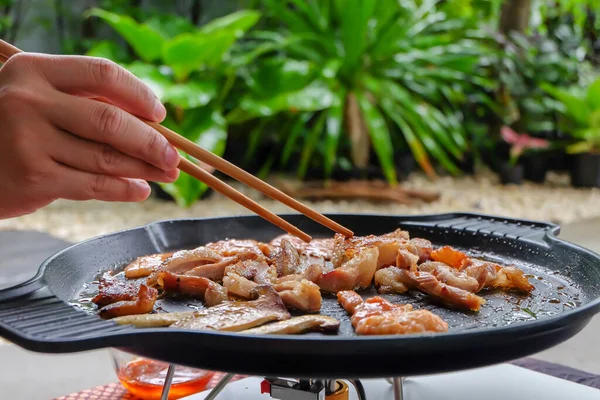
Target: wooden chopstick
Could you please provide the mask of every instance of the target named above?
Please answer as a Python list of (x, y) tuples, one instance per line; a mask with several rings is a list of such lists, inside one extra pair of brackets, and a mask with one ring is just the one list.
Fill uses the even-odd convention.
[(203, 162), (215, 168), (221, 172), (259, 191), (273, 199), (282, 203), (336, 232), (340, 233), (347, 237), (353, 237), (353, 232), (339, 224), (303, 204), (279, 190), (231, 163), (226, 160), (199, 146), (169, 129), (157, 123), (146, 121), (145, 122), (159, 132), (176, 147)]
[[(225, 160), (206, 150), (171, 130), (157, 123), (151, 122), (137, 117), (160, 133), (174, 146), (203, 162), (211, 166), (233, 178), (258, 190), (270, 197), (285, 204), (326, 227), (347, 237), (353, 237), (353, 232), (321, 214), (315, 211), (261, 180)], [(267, 210), (249, 198), (185, 158), (181, 158), (178, 168), (206, 184), (210, 187), (233, 200), (292, 235), (296, 236), (308, 242), (312, 239), (310, 236), (281, 218)], [(0, 60), (3, 64), (12, 56), (23, 51), (4, 41), (0, 40)]]

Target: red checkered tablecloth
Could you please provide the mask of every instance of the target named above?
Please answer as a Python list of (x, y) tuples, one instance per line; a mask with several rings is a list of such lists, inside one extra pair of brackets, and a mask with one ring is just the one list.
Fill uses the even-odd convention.
[[(57, 398), (53, 400), (131, 400), (139, 400), (139, 398), (132, 395), (119, 383), (112, 383), (85, 390)], [(225, 373), (215, 373), (205, 389), (209, 389), (215, 386), (223, 377)], [(236, 375), (232, 378), (231, 382), (245, 378), (247, 376)]]

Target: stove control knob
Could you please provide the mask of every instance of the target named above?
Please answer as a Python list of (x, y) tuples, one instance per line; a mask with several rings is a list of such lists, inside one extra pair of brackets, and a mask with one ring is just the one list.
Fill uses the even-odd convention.
[(349, 400), (349, 388), (347, 384), (343, 381), (339, 380), (337, 381), (336, 382), (336, 388), (335, 392), (332, 393), (327, 395), (325, 400)]
[(266, 379), (261, 382), (261, 394), (271, 394), (271, 383), (267, 380)]

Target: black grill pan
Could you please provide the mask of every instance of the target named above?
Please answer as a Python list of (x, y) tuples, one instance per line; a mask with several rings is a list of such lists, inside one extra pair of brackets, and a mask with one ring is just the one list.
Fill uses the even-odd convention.
[[(418, 375), (459, 370), (505, 362), (541, 351), (565, 341), (585, 327), (600, 308), (600, 255), (556, 238), (559, 229), (556, 225), (470, 214), (446, 214), (425, 216), (333, 215), (328, 216), (360, 235), (386, 233), (400, 227), (409, 231), (412, 237), (424, 237), (439, 245), (447, 244), (499, 262), (514, 263), (530, 274), (536, 289), (531, 297), (500, 293), (486, 294), (487, 303), (478, 315), (442, 309), (419, 293), (387, 296), (391, 301), (412, 303), (433, 310), (450, 323), (449, 333), (430, 335), (358, 337), (354, 335), (348, 318), (332, 296), (324, 298), (323, 313), (342, 319), (339, 335), (253, 336), (230, 333), (190, 331), (166, 328), (142, 329), (117, 325), (70, 305), (102, 271), (119, 268), (140, 255), (197, 247), (208, 242), (229, 238), (250, 238), (266, 241), (282, 232), (257, 216), (157, 222), (144, 227), (103, 236), (74, 245), (54, 255), (44, 262), (35, 278), (21, 285), (0, 292), (0, 335), (28, 350), (49, 353), (64, 353), (111, 347), (117, 347), (143, 356), (205, 369), (264, 376), (359, 378)], [(331, 236), (331, 232), (302, 216), (289, 214), (283, 218), (315, 237)], [(176, 305), (164, 303), (163, 309), (175, 309)], [(374, 295), (375, 291), (367, 291), (362, 296)]]

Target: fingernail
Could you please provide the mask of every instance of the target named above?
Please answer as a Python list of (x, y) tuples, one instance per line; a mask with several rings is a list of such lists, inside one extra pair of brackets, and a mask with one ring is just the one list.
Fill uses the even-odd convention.
[(154, 116), (157, 121), (157, 122), (161, 122), (165, 119), (166, 115), (166, 110), (164, 106), (160, 101), (159, 98), (155, 99), (154, 112)]
[(180, 169), (175, 169), (166, 172), (166, 177), (172, 181), (174, 181), (178, 179), (180, 171), (178, 170)]
[(136, 180), (138, 179), (134, 180), (134, 181), (139, 191), (139, 193), (143, 195), (141, 199), (145, 199), (150, 195), (151, 189), (149, 185), (146, 181), (142, 180)]
[(179, 162), (179, 154), (175, 148), (170, 145), (168, 145), (165, 152), (165, 158), (164, 158), (166, 166), (167, 166), (166, 170), (171, 170), (176, 169)]

